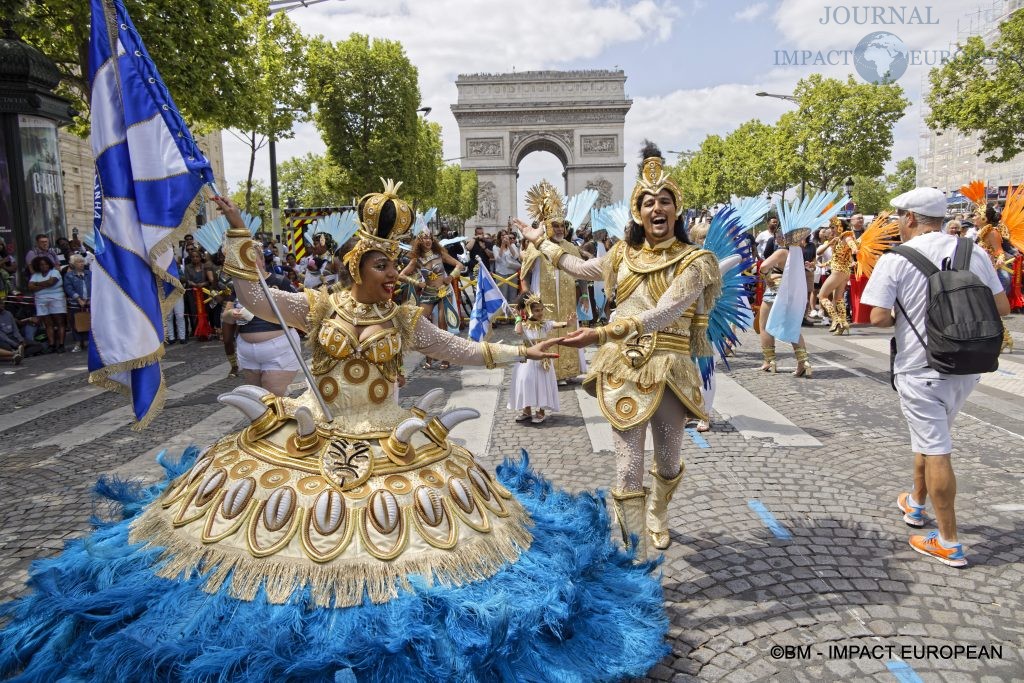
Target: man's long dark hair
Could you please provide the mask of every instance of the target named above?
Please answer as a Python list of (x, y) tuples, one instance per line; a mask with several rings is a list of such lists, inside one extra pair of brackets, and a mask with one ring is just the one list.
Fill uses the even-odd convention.
[[(641, 246), (644, 242), (645, 237), (643, 226), (632, 220), (625, 228), (625, 240), (631, 246)], [(685, 221), (682, 216), (674, 216), (674, 238), (685, 244), (692, 244), (685, 228)], [(645, 139), (640, 151), (641, 163), (645, 158), (656, 157), (664, 159), (659, 147), (652, 141)], [(638, 197), (635, 208), (638, 214), (646, 192)], [(680, 207), (675, 207), (678, 212)]]

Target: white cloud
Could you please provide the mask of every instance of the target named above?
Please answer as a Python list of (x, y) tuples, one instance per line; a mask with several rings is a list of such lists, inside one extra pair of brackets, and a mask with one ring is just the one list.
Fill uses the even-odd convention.
[[(353, 32), (400, 41), (413, 64), (418, 68), (423, 105), (433, 107), (429, 118), (442, 124), (445, 158), (459, 156), (458, 129), (449, 107), (458, 99), (454, 79), (461, 73), (524, 71), (577, 60), (595, 59), (611, 46), (634, 42), (665, 42), (671, 35), (674, 21), (686, 12), (667, 0), (639, 0), (635, 2), (596, 0), (535, 0), (518, 3), (477, 2), (470, 0), (433, 0), (429, 2), (408, 2), (404, 0), (350, 0), (340, 3), (327, 2), (296, 10), (289, 15), (307, 35), (321, 34), (332, 41), (344, 40)], [(325, 148), (312, 124), (297, 126), (295, 139), (277, 144), (279, 162), (310, 151), (322, 152)], [(225, 135), (225, 165), (231, 186), (244, 177), (248, 167), (248, 151), (229, 135)], [(256, 178), (268, 178), (265, 150), (257, 161)], [(613, 66), (609, 64), (594, 64), (595, 69)]]
[(752, 5), (748, 6), (734, 14), (734, 19), (741, 21), (752, 21), (763, 14), (768, 8), (767, 2), (759, 2)]

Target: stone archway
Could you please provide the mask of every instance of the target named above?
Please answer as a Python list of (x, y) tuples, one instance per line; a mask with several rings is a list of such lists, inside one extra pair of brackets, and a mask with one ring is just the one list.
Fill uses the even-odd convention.
[(599, 206), (619, 200), (623, 195), (625, 162), (622, 146), (625, 116), (633, 102), (625, 97), (625, 74), (621, 71), (592, 70), (561, 72), (555, 71), (462, 75), (457, 78), (458, 102), (451, 108), (459, 126), (462, 168), (476, 170), (478, 177), (478, 213), (467, 222), (467, 228), (483, 227), (487, 229), (503, 227), (510, 216), (515, 214), (517, 169), (523, 158), (533, 151), (551, 152), (565, 167), (565, 190), (570, 196), (590, 186), (599, 190)]

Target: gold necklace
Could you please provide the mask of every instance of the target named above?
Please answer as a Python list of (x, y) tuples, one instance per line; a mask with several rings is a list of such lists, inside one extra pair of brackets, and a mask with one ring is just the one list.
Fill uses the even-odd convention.
[(389, 299), (381, 302), (367, 303), (358, 302), (351, 295), (351, 291), (345, 290), (336, 295), (334, 308), (340, 316), (355, 327), (359, 327), (382, 323), (391, 319), (397, 311), (397, 307), (393, 300)]

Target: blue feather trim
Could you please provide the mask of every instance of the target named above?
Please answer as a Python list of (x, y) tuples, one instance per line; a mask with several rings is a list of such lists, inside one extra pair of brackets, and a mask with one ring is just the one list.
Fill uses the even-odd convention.
[[(166, 483), (144, 489), (109, 480), (99, 486), (124, 504), (125, 520), (100, 526), (90, 536), (69, 542), (61, 555), (33, 563), (29, 583), (34, 592), (0, 608), (0, 616), (11, 619), (0, 633), (0, 676), (28, 680), (262, 680), (345, 681), (357, 680), (464, 681), (525, 680), (592, 681), (641, 676), (670, 650), (664, 640), (668, 626), (654, 562), (636, 566), (609, 541), (609, 520), (602, 495), (565, 493), (531, 471), (525, 451), (522, 458), (499, 466), (498, 477), (524, 505), (534, 521), (532, 548), (491, 578), (454, 589), (414, 582), (415, 590), (385, 604), (343, 609), (315, 608), (309, 595), (297, 595), (286, 605), (269, 605), (262, 596), (250, 602), (201, 591), (202, 576), (173, 581), (156, 577), (151, 570), (161, 551), (127, 543), (129, 521), (157, 496)], [(189, 449), (179, 465), (166, 465), (170, 477), (196, 459), (196, 449)]]

